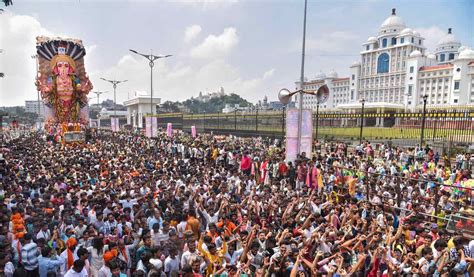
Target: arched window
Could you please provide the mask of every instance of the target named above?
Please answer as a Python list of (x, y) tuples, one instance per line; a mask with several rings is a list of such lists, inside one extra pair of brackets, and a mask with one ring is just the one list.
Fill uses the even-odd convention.
[(454, 58), (454, 53), (450, 53), (449, 56), (449, 60), (453, 60)]
[(440, 57), (440, 62), (444, 62), (445, 60), (445, 54), (441, 54)]
[(397, 41), (398, 40), (394, 37), (395, 38), (392, 38), (391, 44), (394, 45), (396, 45)]
[(385, 37), (382, 41), (382, 47), (387, 47), (387, 40)]
[(385, 73), (389, 72), (389, 56), (387, 53), (383, 53), (378, 57), (377, 68), (377, 73)]

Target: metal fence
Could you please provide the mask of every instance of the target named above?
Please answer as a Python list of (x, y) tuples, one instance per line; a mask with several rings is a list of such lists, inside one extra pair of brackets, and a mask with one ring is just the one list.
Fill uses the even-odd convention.
[[(399, 113), (395, 112), (377, 113), (366, 112), (368, 113), (313, 113), (313, 139), (334, 139), (358, 141), (360, 135), (361, 121), (363, 121), (362, 139), (388, 141), (404, 141), (414, 145), (419, 143), (422, 130), (423, 112), (411, 113)], [(166, 123), (173, 123), (173, 128), (190, 132), (192, 126), (196, 126), (199, 132), (213, 132), (219, 134), (227, 134), (255, 136), (283, 137), (285, 133), (285, 111), (269, 112), (256, 111), (243, 113), (242, 112), (206, 114), (185, 114), (179, 113), (158, 115), (158, 127), (166, 128)], [(430, 111), (425, 113), (424, 141), (431, 144), (442, 143), (449, 143), (453, 145), (466, 145), (474, 143), (474, 110), (445, 110), (443, 111)]]

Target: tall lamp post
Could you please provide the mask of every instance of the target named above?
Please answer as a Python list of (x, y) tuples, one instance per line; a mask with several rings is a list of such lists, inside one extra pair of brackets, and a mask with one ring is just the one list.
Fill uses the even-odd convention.
[(150, 67), (150, 113), (152, 116), (155, 112), (153, 108), (153, 68), (155, 65), (155, 61), (159, 59), (162, 59), (171, 57), (173, 55), (154, 55), (150, 53), (150, 55), (140, 53), (132, 49), (129, 49), (130, 51), (131, 52), (144, 57), (148, 60), (148, 64)]
[(110, 83), (113, 85), (114, 93), (114, 117), (116, 117), (116, 88), (118, 84), (123, 83), (128, 81), (129, 80), (124, 80), (120, 81), (116, 80), (110, 80), (103, 78), (99, 78)]
[(362, 143), (362, 137), (364, 122), (364, 111), (365, 103), (365, 99), (362, 98), (360, 102), (361, 102), (362, 106), (361, 113), (360, 132), (359, 138), (360, 142), (361, 145)]
[[(92, 93), (96, 94), (97, 98), (97, 103), (98, 107), (100, 105), (100, 101), (99, 99), (101, 94), (107, 93), (109, 91), (92, 91)], [(114, 100), (115, 102), (115, 99)]]
[(301, 155), (301, 141), (302, 131), (303, 103), (303, 95), (302, 90), (304, 86), (304, 77), (305, 55), (305, 48), (306, 30), (306, 26), (307, 4), (307, 0), (305, 0), (304, 11), (303, 31), (302, 48), (301, 72), (300, 75), (300, 89), (301, 91), (298, 96), (298, 111), (299, 109), (298, 118), (298, 126), (297, 149), (297, 153)]
[[(151, 80), (150, 81), (150, 115), (154, 115), (153, 100), (153, 73), (154, 61), (159, 59), (171, 57), (173, 55), (153, 55), (152, 53), (148, 54), (146, 54), (140, 53), (135, 50), (131, 49), (128, 50), (131, 51), (131, 52), (144, 57), (149, 61), (150, 71)], [(153, 134), (153, 128), (151, 125), (151, 133)]]
[(426, 107), (428, 95), (427, 96), (426, 94), (422, 96), (423, 100), (423, 109), (422, 124), (421, 129), (420, 144), (420, 148), (422, 148), (423, 147), (424, 137), (425, 122), (426, 116)]
[(316, 125), (315, 140), (318, 141), (318, 135), (319, 119), (319, 108), (320, 104), (318, 99), (317, 101), (316, 117)]
[[(39, 78), (39, 64), (38, 55), (36, 54), (31, 56), (32, 59), (35, 59), (36, 65), (36, 79), (38, 82)], [(37, 94), (38, 112), (38, 120), (40, 123), (41, 111), (40, 93), (39, 89), (38, 88), (37, 90)]]

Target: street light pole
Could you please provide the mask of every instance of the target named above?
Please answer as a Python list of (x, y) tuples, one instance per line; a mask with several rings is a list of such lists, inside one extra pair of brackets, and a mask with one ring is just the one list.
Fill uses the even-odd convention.
[[(107, 93), (107, 91), (92, 91), (92, 93), (96, 94), (97, 98), (97, 103), (98, 107), (100, 105), (100, 101), (99, 99), (101, 94)], [(115, 94), (114, 97), (115, 98)], [(115, 99), (113, 100), (115, 101)]]
[(129, 81), (127, 80), (121, 80), (123, 81), (115, 80), (110, 80), (103, 78), (99, 78), (110, 83), (113, 85), (114, 93), (114, 117), (116, 117), (116, 88), (118, 84), (123, 83)]
[(423, 95), (423, 111), (422, 124), (421, 129), (420, 144), (420, 148), (422, 148), (423, 147), (424, 135), (425, 122), (426, 116), (426, 107), (428, 95), (424, 94), (426, 95)]
[[(150, 78), (151, 76), (150, 83), (150, 114), (152, 117), (154, 113), (153, 96), (153, 73), (154, 61), (159, 59), (171, 57), (173, 55), (153, 55), (151, 52), (149, 55), (141, 53), (138, 52), (132, 49), (129, 49), (129, 51), (135, 54), (140, 55), (144, 57), (149, 61), (150, 71)], [(153, 134), (153, 126), (151, 126), (151, 134)]]
[(316, 117), (316, 129), (315, 138), (317, 142), (318, 140), (318, 135), (319, 119), (319, 108), (320, 104), (318, 100), (317, 102)]
[[(37, 89), (37, 95), (38, 113), (38, 122), (40, 122), (41, 110), (40, 93), (39, 89)], [(39, 76), (39, 64), (38, 55), (36, 54), (31, 56), (32, 59), (35, 59), (36, 65), (36, 79), (38, 82)]]
[(362, 137), (364, 121), (364, 113), (365, 99), (362, 99), (361, 102), (362, 106), (361, 113), (361, 117), (360, 130), (359, 141), (360, 139), (360, 144), (362, 144)]
[[(307, 0), (305, 0), (304, 13), (303, 31), (302, 50), (301, 70), (300, 81), (300, 90), (304, 90), (304, 76), (305, 54), (305, 50), (306, 28), (306, 24), (307, 4)], [(298, 107), (299, 111), (298, 116), (298, 127), (297, 129), (298, 131), (297, 152), (299, 156), (301, 153), (301, 146), (302, 128), (303, 106), (303, 92), (301, 91), (298, 96), (299, 103)]]

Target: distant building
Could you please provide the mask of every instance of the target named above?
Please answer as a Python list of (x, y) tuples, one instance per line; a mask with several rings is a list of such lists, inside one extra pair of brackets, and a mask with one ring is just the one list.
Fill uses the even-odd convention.
[(40, 116), (44, 116), (45, 106), (44, 102), (40, 100), (41, 101), (33, 100), (26, 100), (25, 103), (25, 111), (30, 113), (39, 114)]
[(195, 99), (202, 102), (207, 102), (211, 99), (217, 97), (223, 96), (225, 95), (225, 91), (223, 87), (220, 87), (218, 91), (205, 94), (204, 94), (201, 92), (199, 92), (199, 96)]
[[(352, 111), (360, 110), (361, 106), (360, 101), (364, 98), (367, 108), (380, 112), (386, 111), (415, 110), (423, 104), (422, 95), (428, 95), (427, 104), (428, 108), (434, 108), (446, 106), (469, 105), (474, 105), (474, 50), (462, 45), (460, 41), (456, 39), (450, 27), (447, 34), (440, 40), (432, 53), (427, 52), (421, 34), (406, 26), (402, 18), (396, 15), (397, 10), (393, 9), (391, 15), (382, 23), (376, 36), (370, 37), (362, 44), (361, 59), (350, 66), (351, 77), (338, 78), (334, 71), (326, 75), (322, 73), (318, 74), (312, 81), (305, 80), (304, 84), (296, 83), (298, 87), (307, 90), (316, 90), (324, 84), (328, 85), (330, 92), (328, 100), (319, 108)], [(303, 95), (303, 107), (315, 109), (317, 102), (315, 96)]]
[[(324, 85), (327, 85), (330, 91), (328, 99), (324, 103), (320, 103), (320, 109), (335, 109), (338, 105), (348, 103), (355, 100), (355, 96), (354, 92), (350, 88), (350, 78), (338, 78), (338, 74), (334, 71), (332, 71), (327, 75), (321, 72), (311, 81), (305, 81), (303, 88), (306, 91), (312, 92), (316, 93), (319, 88)], [(314, 95), (303, 94), (303, 107), (305, 108), (316, 109), (318, 102), (317, 97)], [(296, 95), (296, 103), (298, 103), (298, 99), (299, 95)], [(300, 83), (296, 82), (296, 86), (300, 87)]]
[[(268, 104), (268, 108), (271, 110), (276, 111), (283, 110), (284, 105), (279, 101), (270, 101)], [(290, 108), (295, 108), (295, 102), (291, 102), (287, 104), (285, 108), (287, 109)]]
[[(144, 122), (144, 117), (152, 112), (154, 114), (156, 114), (156, 106), (160, 104), (161, 99), (153, 96), (152, 102), (150, 96), (146, 95), (142, 93), (135, 93), (134, 97), (125, 101), (124, 102), (124, 106), (128, 109), (125, 113), (127, 117), (127, 124), (131, 124), (134, 127), (143, 128), (145, 127)], [(153, 110), (150, 108), (153, 107)]]

